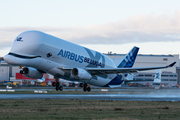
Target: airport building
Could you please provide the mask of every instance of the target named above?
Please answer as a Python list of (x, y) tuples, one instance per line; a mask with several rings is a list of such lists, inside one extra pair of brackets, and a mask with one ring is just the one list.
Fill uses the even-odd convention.
[[(175, 86), (177, 83), (180, 84), (180, 71), (179, 60), (179, 56), (178, 54), (170, 55), (151, 55), (138, 54), (138, 55), (135, 62), (133, 67), (148, 67), (161, 66), (165, 66), (170, 64), (174, 62), (176, 62), (176, 63), (173, 67), (165, 69), (162, 69), (162, 76), (161, 74), (162, 82), (163, 84), (171, 86)], [(9, 65), (3, 61), (1, 61), (0, 74), (0, 81), (10, 80), (11, 79), (15, 79), (16, 77), (16, 73), (19, 73), (20, 69), (19, 70), (19, 66), (15, 66)], [(132, 78), (133, 82), (143, 83), (142, 84), (148, 83), (151, 85), (152, 85), (155, 73), (156, 73), (156, 70), (150, 70), (146, 71), (142, 71), (135, 73), (133, 73), (133, 77)], [(125, 54), (117, 54), (107, 53), (109, 54), (105, 54), (112, 59), (114, 59), (125, 56)]]
[[(148, 67), (161, 66), (165, 66), (170, 64), (174, 62), (176, 62), (176, 64), (172, 67), (160, 70), (162, 71), (161, 79), (163, 84), (167, 86), (176, 86), (177, 83), (180, 84), (180, 77), (178, 80), (178, 76), (180, 76), (179, 58), (179, 56), (178, 54), (170, 55), (152, 55), (138, 54), (138, 55), (135, 62), (133, 67)], [(137, 73), (133, 73), (133, 82), (134, 82), (146, 85), (145, 84), (147, 83), (152, 86), (154, 78), (156, 71), (157, 70), (149, 70), (147, 71), (141, 71)], [(109, 54), (105, 54), (112, 59), (114, 59), (125, 56), (125, 54), (117, 54), (107, 53)], [(132, 80), (129, 80), (129, 82), (132, 82)]]
[(19, 73), (20, 69), (19, 70), (19, 66), (15, 66), (7, 64), (5, 61), (1, 61), (0, 70), (0, 81), (7, 81), (11, 79), (9, 78), (15, 78), (16, 77), (16, 73)]

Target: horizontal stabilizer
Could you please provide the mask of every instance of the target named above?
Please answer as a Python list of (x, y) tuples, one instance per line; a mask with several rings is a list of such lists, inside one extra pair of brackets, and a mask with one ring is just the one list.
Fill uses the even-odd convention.
[(121, 87), (121, 85), (109, 85), (110, 88), (116, 88)]

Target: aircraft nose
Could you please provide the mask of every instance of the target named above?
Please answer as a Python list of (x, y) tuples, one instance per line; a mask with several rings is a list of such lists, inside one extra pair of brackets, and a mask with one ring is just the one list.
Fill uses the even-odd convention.
[(4, 56), (4, 61), (9, 64), (16, 65), (27, 65), (29, 61), (29, 59), (26, 59), (20, 58), (16, 56), (10, 55), (12, 54), (8, 54)]
[(9, 64), (12, 64), (13, 63), (13, 59), (10, 55), (6, 55), (3, 57), (5, 62)]

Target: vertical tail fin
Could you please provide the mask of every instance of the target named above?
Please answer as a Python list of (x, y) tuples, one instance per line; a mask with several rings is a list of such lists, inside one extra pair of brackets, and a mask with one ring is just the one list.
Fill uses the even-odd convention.
[(154, 78), (154, 82), (156, 83), (160, 83), (161, 81), (161, 69), (157, 69), (157, 71)]
[(131, 51), (127, 54), (126, 55), (122, 60), (122, 62), (120, 62), (120, 64), (116, 67), (121, 68), (129, 68), (133, 66), (138, 52), (139, 50), (139, 48), (135, 46), (136, 47), (133, 47)]
[[(114, 59), (115, 66), (116, 64), (118, 68), (128, 68), (132, 67), (135, 61), (137, 54), (139, 50), (139, 48), (137, 47), (133, 47), (131, 51), (127, 54), (126, 55), (125, 57)], [(115, 85), (119, 85), (123, 83), (124, 79), (124, 77), (125, 77), (129, 74), (125, 73), (120, 74), (122, 75), (118, 75), (107, 84), (107, 86), (112, 87), (114, 86), (115, 88)]]

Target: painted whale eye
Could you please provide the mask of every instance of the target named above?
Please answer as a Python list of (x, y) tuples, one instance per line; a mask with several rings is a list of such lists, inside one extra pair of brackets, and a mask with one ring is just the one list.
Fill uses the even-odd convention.
[(52, 56), (52, 53), (49, 53), (46, 55), (48, 58)]

